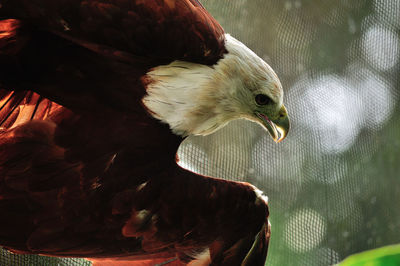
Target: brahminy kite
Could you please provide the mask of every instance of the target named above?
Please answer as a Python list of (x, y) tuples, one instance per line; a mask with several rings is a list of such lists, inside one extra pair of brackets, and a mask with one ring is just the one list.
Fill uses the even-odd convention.
[(265, 128), (277, 143), (286, 137), (290, 122), (282, 101), (283, 95), (281, 83), (271, 67), (239, 41), (224, 32), (222, 28), (197, 0), (0, 0), (0, 245), (14, 253), (90, 258), (100, 264), (110, 259), (145, 265), (170, 262), (179, 265), (264, 265), (270, 233), (268, 205), (263, 193), (250, 184), (202, 176), (179, 167), (176, 152), (183, 138), (192, 135), (206, 135), (214, 132), (234, 119), (244, 118), (258, 123)]

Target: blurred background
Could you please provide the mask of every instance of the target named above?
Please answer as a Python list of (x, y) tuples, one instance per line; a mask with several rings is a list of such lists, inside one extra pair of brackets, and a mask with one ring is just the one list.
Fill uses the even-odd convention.
[(400, 242), (400, 112), (399, 108), (400, 50), (400, 0), (342, 0), (330, 1), (296, 0), (247, 0), (223, 1), (203, 0), (204, 5), (223, 26), (226, 31), (246, 44), (275, 69), (282, 82), (285, 92), (285, 100), (292, 123), (292, 129), (287, 139), (279, 144), (275, 144), (267, 133), (257, 125), (246, 121), (236, 121), (215, 134), (206, 138), (190, 138), (181, 149), (181, 155), (189, 168), (202, 173), (227, 179), (249, 181), (269, 195), (272, 230), (271, 245), (266, 265), (333, 265), (349, 255), (360, 251)]
[[(285, 100), (292, 123), (291, 133), (283, 143), (275, 144), (267, 133), (257, 125), (246, 121), (235, 121), (213, 135), (206, 137), (193, 137), (186, 140), (179, 151), (183, 166), (200, 173), (232, 180), (248, 181), (263, 190), (269, 196), (272, 233), (267, 265), (331, 265), (339, 262), (349, 255), (361, 251), (400, 242), (400, 112), (398, 103), (400, 82), (400, 0), (343, 0), (327, 1), (305, 0), (201, 0), (205, 7), (220, 22), (227, 32), (243, 42), (271, 65), (281, 79), (285, 92)], [(71, 260), (33, 256), (18, 256), (6, 254), (4, 250), (0, 260), (0, 265), (13, 262), (28, 265), (83, 265), (88, 263), (81, 260)]]

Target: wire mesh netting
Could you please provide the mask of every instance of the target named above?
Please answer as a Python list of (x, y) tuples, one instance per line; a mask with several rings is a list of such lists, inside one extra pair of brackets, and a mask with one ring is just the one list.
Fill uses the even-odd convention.
[(0, 265), (9, 266), (13, 265), (46, 266), (88, 266), (92, 264), (90, 262), (82, 259), (68, 258), (63, 258), (49, 257), (34, 255), (18, 255), (10, 253), (3, 249), (0, 254)]
[[(356, 252), (400, 242), (400, 139), (400, 111), (398, 107), (400, 36), (400, 0), (370, 0), (336, 1), (288, 0), (251, 0), (222, 1), (202, 0), (205, 6), (223, 26), (225, 30), (239, 39), (261, 56), (275, 69), (283, 84), (292, 127), (290, 134), (283, 143), (276, 145), (259, 126), (247, 121), (234, 121), (216, 133), (206, 137), (191, 137), (184, 142), (179, 151), (182, 163), (185, 167), (203, 174), (234, 180), (248, 181), (261, 189), (269, 196), (271, 212), (272, 235), (267, 265), (331, 265)], [(34, 256), (18, 256), (2, 251), (0, 258), (0, 265), (88, 265), (84, 260), (49, 258)]]

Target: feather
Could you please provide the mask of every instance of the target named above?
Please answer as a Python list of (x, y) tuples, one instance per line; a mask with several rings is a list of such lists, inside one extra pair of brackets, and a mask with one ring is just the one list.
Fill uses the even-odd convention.
[(197, 0), (160, 0), (154, 1), (132, 0), (87, 0), (53, 1), (9, 0), (2, 3), (0, 10), (0, 210), (0, 244), (13, 252), (56, 256), (92, 258), (100, 265), (110, 258), (120, 261), (133, 260), (162, 265), (168, 262), (179, 264), (205, 260), (217, 264), (235, 265), (243, 260), (262, 231), (268, 216), (268, 206), (251, 185), (206, 177), (182, 169), (176, 163), (176, 152), (182, 139), (149, 114), (141, 102), (147, 91), (142, 79), (150, 69), (179, 59), (213, 66), (226, 53), (223, 29), (208, 13)]

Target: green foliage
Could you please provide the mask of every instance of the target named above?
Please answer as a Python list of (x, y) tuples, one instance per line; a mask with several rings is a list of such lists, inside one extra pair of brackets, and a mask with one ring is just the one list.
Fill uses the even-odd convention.
[(344, 260), (339, 266), (391, 266), (400, 265), (400, 245), (393, 245), (389, 246), (385, 246), (385, 247), (368, 251), (353, 255)]

